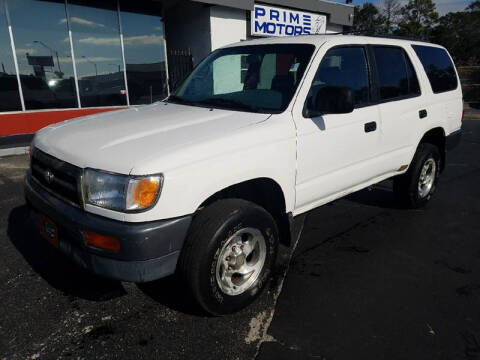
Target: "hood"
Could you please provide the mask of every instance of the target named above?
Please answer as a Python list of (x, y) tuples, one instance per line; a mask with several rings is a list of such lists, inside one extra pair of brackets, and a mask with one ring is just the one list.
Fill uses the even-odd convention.
[(268, 119), (269, 115), (189, 106), (162, 102), (147, 106), (103, 113), (75, 119), (52, 125), (40, 130), (35, 137), (35, 146), (45, 152), (62, 160), (83, 168), (88, 167), (125, 174), (129, 174), (134, 167), (144, 159), (155, 157), (165, 157), (179, 149), (183, 150), (190, 145), (229, 135), (237, 130)]

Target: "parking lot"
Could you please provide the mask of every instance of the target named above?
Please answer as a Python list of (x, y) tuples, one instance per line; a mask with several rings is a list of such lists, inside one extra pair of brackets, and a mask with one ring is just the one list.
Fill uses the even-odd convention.
[(441, 178), (437, 194), (424, 210), (405, 210), (397, 207), (388, 181), (307, 213), (296, 250), (281, 248), (278, 270), (268, 289), (255, 304), (240, 313), (220, 318), (207, 317), (195, 310), (174, 277), (143, 285), (110, 281), (91, 275), (73, 265), (37, 235), (23, 200), (22, 178), (29, 161), (26, 156), (0, 158), (0, 264), (0, 359), (87, 358), (232, 359), (480, 359), (480, 116), (467, 112), (461, 146), (448, 155), (448, 164)]

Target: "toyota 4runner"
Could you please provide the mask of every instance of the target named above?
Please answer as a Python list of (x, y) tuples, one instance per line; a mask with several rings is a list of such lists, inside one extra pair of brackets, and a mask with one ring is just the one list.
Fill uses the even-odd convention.
[(36, 133), (31, 148), (31, 166), (26, 175), (25, 190), (27, 202), (38, 216), (41, 235), (80, 265), (103, 276), (124, 281), (147, 282), (178, 272), (199, 305), (208, 312), (217, 315), (233, 312), (248, 305), (264, 288), (274, 265), (279, 242), (291, 243), (291, 224), (295, 216), (393, 176), (394, 195), (407, 207), (417, 208), (424, 205), (434, 193), (449, 150), (459, 142), (462, 117), (462, 93), (456, 69), (447, 51), (440, 46), (428, 43), (383, 38), (339, 35), (317, 35), (254, 40), (228, 46), (215, 51), (199, 64), (166, 100), (150, 105), (85, 117), (49, 126)]

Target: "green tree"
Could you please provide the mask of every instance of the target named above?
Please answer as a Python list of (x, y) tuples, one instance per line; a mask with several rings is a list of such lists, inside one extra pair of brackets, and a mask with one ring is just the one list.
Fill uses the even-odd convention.
[(383, 17), (384, 22), (382, 27), (382, 31), (388, 34), (393, 32), (396, 27), (398, 23), (398, 19), (401, 12), (401, 5), (400, 0), (384, 0), (380, 6), (380, 10)]
[(480, 11), (480, 0), (477, 0), (473, 2), (465, 9), (468, 11)]
[(369, 3), (364, 3), (362, 7), (356, 6), (354, 10), (354, 16), (353, 31), (360, 33), (364, 35), (373, 35), (381, 32), (381, 27), (384, 21), (383, 17), (378, 10), (373, 4)]
[(418, 37), (423, 39), (427, 39), (429, 38), (433, 28), (436, 24), (438, 20), (438, 14), (436, 11), (435, 5), (432, 0), (410, 0), (401, 10), (401, 16), (396, 33), (403, 36)]
[(437, 25), (433, 30), (431, 36), (431, 40), (442, 45), (448, 49), (455, 61), (457, 65), (480, 65), (480, 1), (477, 0), (469, 5), (464, 12), (460, 12), (448, 13), (440, 18)]

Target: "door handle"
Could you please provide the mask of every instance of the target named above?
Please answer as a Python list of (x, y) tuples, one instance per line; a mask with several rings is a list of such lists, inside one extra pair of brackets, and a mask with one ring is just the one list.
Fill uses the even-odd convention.
[(364, 129), (364, 130), (366, 133), (375, 131), (377, 129), (377, 125), (375, 121), (372, 122), (366, 123), (365, 122)]
[(427, 110), (423, 109), (419, 111), (419, 118), (421, 119), (427, 117), (428, 113), (427, 114)]

